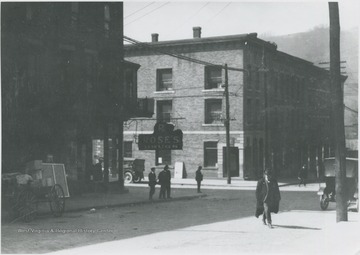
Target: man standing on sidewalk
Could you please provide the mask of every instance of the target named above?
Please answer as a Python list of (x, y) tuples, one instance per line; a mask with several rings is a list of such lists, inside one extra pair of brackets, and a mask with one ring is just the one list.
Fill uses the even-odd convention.
[(263, 221), (264, 225), (268, 225), (270, 229), (272, 227), (271, 212), (277, 213), (279, 210), (279, 203), (281, 198), (279, 189), (277, 181), (274, 177), (272, 177), (271, 169), (267, 168), (264, 172), (263, 177), (258, 181), (256, 191), (257, 204), (256, 208), (256, 212), (255, 216), (259, 218), (259, 215), (263, 214)]
[(155, 190), (156, 180), (155, 167), (152, 167), (150, 172), (148, 176), (150, 190), (149, 193), (149, 200), (152, 200), (153, 194), (154, 196)]
[(171, 195), (171, 173), (169, 169), (169, 166), (167, 165), (165, 165), (164, 170), (165, 175), (164, 176), (165, 189), (166, 193), (167, 199), (170, 199), (171, 198), (170, 193)]
[(166, 188), (166, 184), (167, 174), (165, 170), (166, 166), (165, 166), (163, 170), (159, 173), (158, 178), (158, 183), (160, 184), (160, 188), (159, 199), (165, 199)]
[(201, 193), (200, 186), (201, 188), (201, 182), (203, 179), (203, 174), (201, 172), (202, 166), (199, 166), (196, 172), (196, 174), (195, 178), (197, 182), (197, 192), (200, 193)]

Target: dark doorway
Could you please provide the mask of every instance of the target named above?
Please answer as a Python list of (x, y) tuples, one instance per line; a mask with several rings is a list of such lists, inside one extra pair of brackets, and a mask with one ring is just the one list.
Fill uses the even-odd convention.
[[(229, 147), (230, 161), (230, 176), (233, 177), (239, 177), (239, 151), (238, 147)], [(223, 147), (223, 177), (227, 177), (227, 170), (225, 165), (226, 159), (226, 147)]]

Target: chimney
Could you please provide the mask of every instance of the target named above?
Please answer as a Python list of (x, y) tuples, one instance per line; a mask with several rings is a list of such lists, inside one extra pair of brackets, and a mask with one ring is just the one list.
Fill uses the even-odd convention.
[(201, 27), (193, 27), (193, 38), (201, 38)]
[(159, 34), (156, 33), (152, 33), (154, 34), (151, 34), (152, 38), (152, 42), (158, 42), (158, 38)]

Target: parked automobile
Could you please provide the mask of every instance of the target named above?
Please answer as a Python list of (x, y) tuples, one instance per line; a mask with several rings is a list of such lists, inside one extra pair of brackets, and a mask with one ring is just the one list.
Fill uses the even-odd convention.
[(130, 158), (124, 158), (123, 163), (124, 179), (124, 183), (130, 183), (134, 182), (135, 183), (139, 183), (144, 177), (145, 165), (145, 161), (144, 159)]
[[(348, 207), (355, 207), (355, 211), (359, 211), (358, 176), (358, 158), (346, 158), (346, 198), (348, 202)], [(326, 210), (328, 208), (329, 202), (336, 202), (335, 185), (335, 158), (325, 158), (324, 163), (325, 172), (324, 173), (326, 186), (319, 189), (318, 194), (320, 197), (320, 206), (322, 210)]]

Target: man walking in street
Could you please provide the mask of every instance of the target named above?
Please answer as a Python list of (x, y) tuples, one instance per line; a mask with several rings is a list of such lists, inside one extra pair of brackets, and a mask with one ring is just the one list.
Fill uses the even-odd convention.
[(306, 187), (307, 171), (307, 166), (304, 164), (301, 168), (299, 172), (298, 179), (300, 180), (299, 185), (300, 188), (301, 184), (305, 185), (303, 186)]
[(277, 181), (272, 175), (271, 169), (267, 168), (264, 172), (263, 177), (259, 180), (257, 184), (256, 193), (257, 203), (255, 216), (258, 218), (263, 213), (263, 221), (264, 225), (268, 225), (269, 228), (272, 228), (271, 212), (277, 213), (279, 210), (279, 203), (281, 198), (279, 189)]
[(157, 182), (156, 181), (155, 167), (152, 167), (150, 173), (148, 175), (149, 185), (150, 189), (149, 194), (149, 200), (152, 200), (152, 198), (155, 192), (155, 186)]
[(201, 193), (200, 186), (201, 188), (201, 182), (203, 179), (203, 174), (201, 172), (202, 166), (199, 166), (196, 172), (195, 179), (197, 182), (197, 192), (200, 193)]

